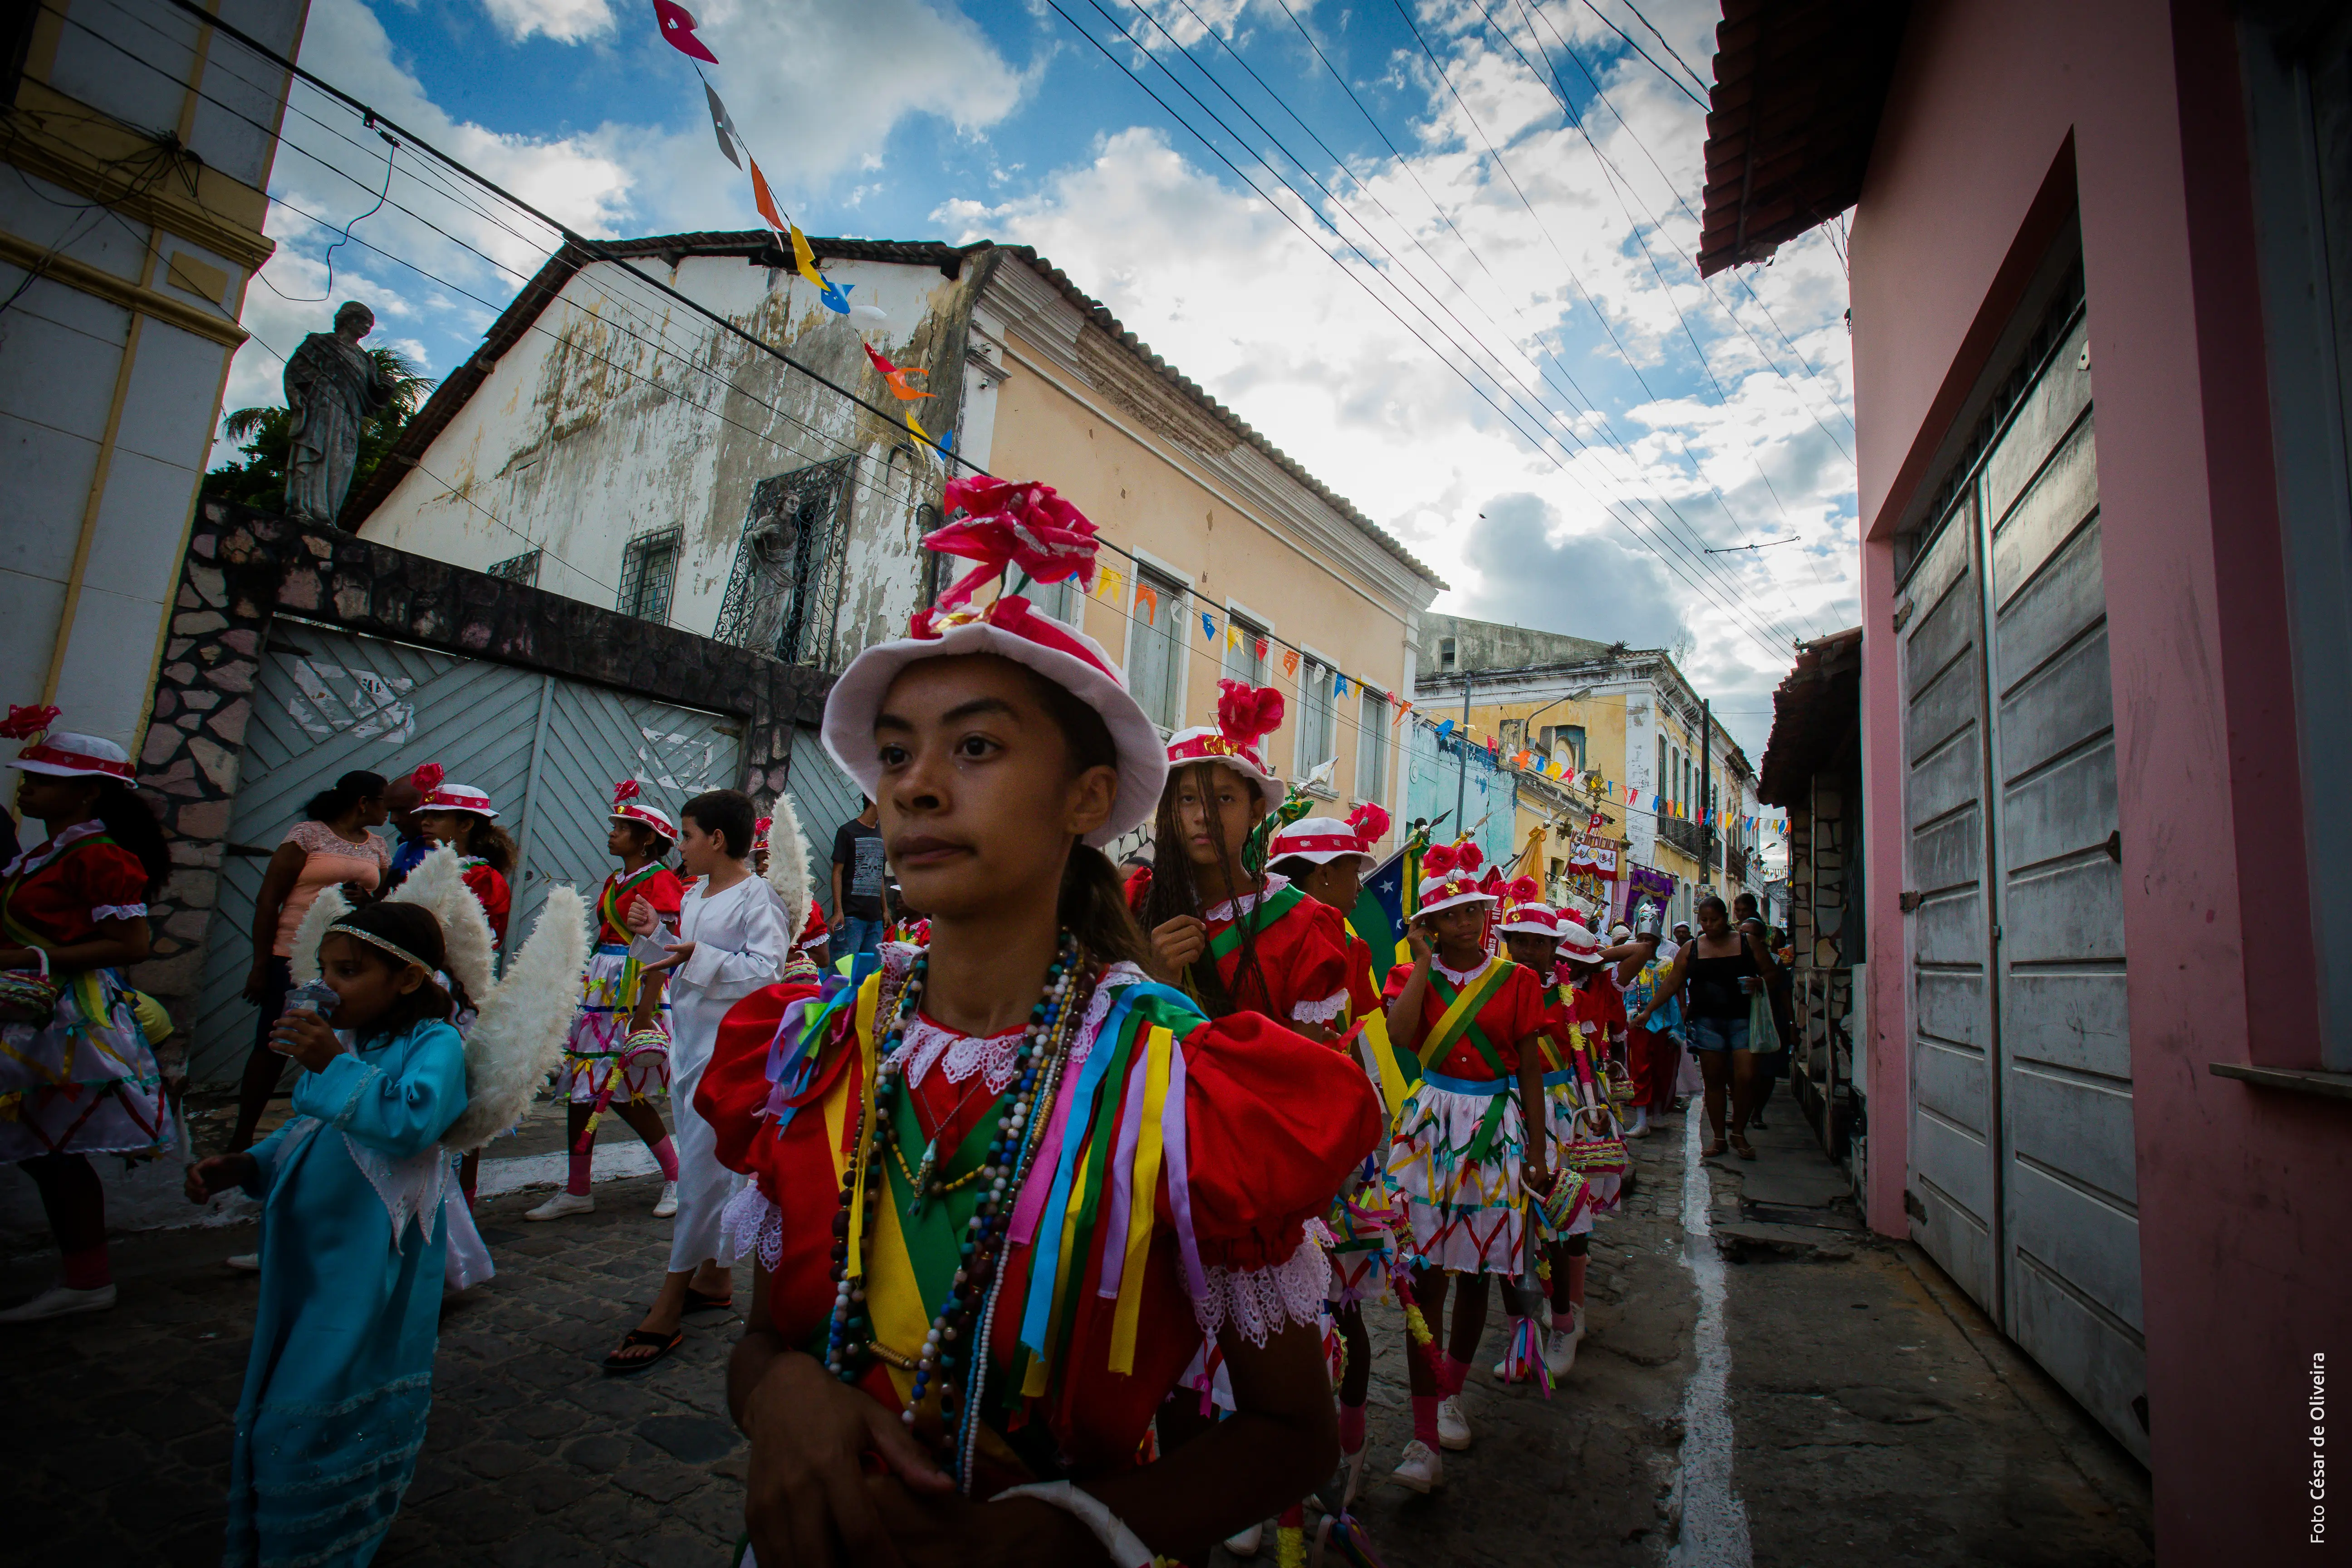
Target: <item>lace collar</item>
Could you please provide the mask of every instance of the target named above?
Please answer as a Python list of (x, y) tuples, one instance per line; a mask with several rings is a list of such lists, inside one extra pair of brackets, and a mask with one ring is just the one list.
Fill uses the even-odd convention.
[[(935, 1068), (944, 1071), (950, 1083), (962, 1084), (979, 1072), (992, 1095), (1002, 1094), (1015, 1077), (1026, 1026), (992, 1037), (971, 1037), (947, 1028), (919, 1012), (903, 1033), (898, 1054), (905, 1065), (907, 1084), (916, 1089)], [(1108, 966), (1097, 985), (1072, 1046), (1067, 1068), (1081, 1066), (1107, 1018), (1116, 990), (1149, 979), (1135, 964), (1123, 961)], [(885, 954), (885, 994), (895, 990), (898, 971), (919, 951), (907, 944), (903, 955)]]
[(1480, 975), (1496, 959), (1492, 955), (1487, 955), (1480, 963), (1466, 971), (1457, 972), (1446, 966), (1442, 958), (1433, 956), (1432, 967), (1458, 990)]
[(1260, 893), (1240, 895), (1209, 909), (1202, 917), (1205, 923), (1214, 925), (1236, 920), (1248, 913), (1260, 902), (1290, 885), (1287, 879), (1268, 870), (1265, 875), (1265, 886)]
[(64, 850), (80, 840), (103, 834), (107, 829), (102, 822), (94, 819), (74, 825), (59, 832), (52, 838), (19, 854), (0, 872), (0, 876), (27, 875), (56, 860)]

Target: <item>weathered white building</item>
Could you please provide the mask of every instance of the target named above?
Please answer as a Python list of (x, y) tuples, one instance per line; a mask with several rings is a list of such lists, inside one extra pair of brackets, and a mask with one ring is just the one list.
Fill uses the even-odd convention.
[[(217, 626), (211, 605), (175, 605), (180, 567), (232, 353), (247, 337), (238, 325), (247, 282), (274, 247), (263, 231), (287, 75), (162, 0), (113, 0), (98, 6), (18, 5), (0, 24), (0, 153), (14, 175), (0, 181), (0, 701), (59, 703), (70, 726), (138, 749), (174, 613)], [(307, 0), (228, 0), (218, 14), (272, 47), (292, 54), (307, 16)], [(235, 704), (207, 719), (189, 714), (185, 728), (209, 725), (215, 743), (234, 748), (242, 732), (243, 709)]]
[[(1391, 695), (1409, 692), (1416, 618), (1444, 585), (1390, 536), (1143, 345), (1048, 262), (1024, 247), (814, 239), (829, 286), (881, 318), (832, 311), (764, 231), (656, 237), (558, 253), (520, 293), (466, 364), (449, 374), (343, 518), (364, 537), (823, 669), (891, 635), (960, 568), (919, 546), (937, 524), (948, 466), (887, 413), (906, 411), (979, 468), (1055, 484), (1099, 527), (1109, 578), (1092, 597), (1066, 585), (1031, 595), (1046, 613), (1082, 627), (1124, 664), (1148, 710), (1169, 730), (1212, 720), (1221, 675), (1283, 687), (1292, 715), (1271, 749), (1287, 772), (1334, 761), (1333, 795), (1397, 806), (1402, 783)], [(930, 396), (901, 403), (867, 355), (869, 344)], [(677, 289), (709, 315), (661, 292), (649, 278)]]

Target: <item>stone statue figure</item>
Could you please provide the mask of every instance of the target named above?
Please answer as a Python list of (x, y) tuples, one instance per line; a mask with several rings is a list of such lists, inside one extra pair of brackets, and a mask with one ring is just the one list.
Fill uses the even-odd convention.
[(346, 301), (334, 314), (335, 331), (309, 333), (284, 366), (283, 386), (291, 418), (286, 498), (286, 514), (297, 520), (331, 525), (340, 511), (352, 481), (362, 422), (389, 403), (394, 386), (360, 342), (375, 326), (372, 310), (358, 301)]

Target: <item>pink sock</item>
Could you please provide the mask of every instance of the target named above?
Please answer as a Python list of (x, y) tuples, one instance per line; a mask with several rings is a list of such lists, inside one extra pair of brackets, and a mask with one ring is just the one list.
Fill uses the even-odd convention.
[(1448, 1397), (1458, 1395), (1465, 1385), (1469, 1370), (1469, 1364), (1449, 1353), (1444, 1356), (1441, 1364), (1441, 1387), (1443, 1394)]
[(1412, 1395), (1412, 1400), (1413, 1437), (1434, 1451), (1439, 1446), (1437, 1408), (1439, 1395)]
[(68, 1288), (79, 1290), (98, 1289), (112, 1283), (107, 1246), (101, 1243), (88, 1249), (62, 1254), (64, 1282)]
[(590, 1194), (593, 1164), (593, 1149), (588, 1152), (574, 1152), (569, 1155), (566, 1194), (574, 1196), (584, 1196)]
[(678, 1178), (678, 1163), (671, 1136), (665, 1134), (658, 1142), (651, 1145), (651, 1151), (662, 1172), (666, 1182), (676, 1182)]
[(1344, 1454), (1352, 1454), (1361, 1449), (1366, 1442), (1365, 1407), (1360, 1405), (1349, 1405), (1343, 1402), (1338, 1405), (1338, 1429)]

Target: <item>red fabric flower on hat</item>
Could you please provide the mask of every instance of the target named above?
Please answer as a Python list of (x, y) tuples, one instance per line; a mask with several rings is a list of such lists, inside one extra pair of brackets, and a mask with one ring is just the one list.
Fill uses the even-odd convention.
[(60, 717), (61, 710), (54, 705), (22, 706), (10, 704), (5, 722), (0, 722), (0, 739), (25, 740), (42, 733)]
[(764, 841), (768, 837), (773, 820), (772, 816), (761, 816), (755, 821), (755, 839)]
[(1036, 583), (1052, 584), (1073, 577), (1090, 589), (1096, 577), (1096, 527), (1048, 485), (1034, 481), (1016, 483), (989, 478), (951, 480), (945, 489), (944, 506), (950, 513), (960, 510), (968, 515), (924, 537), (925, 548), (980, 563), (940, 595), (936, 608), (951, 611), (968, 602), (982, 584), (1016, 565)]
[(1375, 803), (1364, 803), (1353, 810), (1347, 819), (1349, 826), (1367, 844), (1374, 842), (1385, 836), (1391, 825), (1391, 814)]
[(614, 784), (613, 794), (613, 804), (616, 806), (629, 800), (639, 797), (642, 790), (637, 781), (632, 778), (618, 782)]
[(1254, 688), (1242, 681), (1225, 679), (1219, 681), (1220, 696), (1217, 711), (1218, 729), (1223, 738), (1246, 747), (1254, 747), (1259, 740), (1279, 728), (1286, 710), (1281, 693), (1274, 688)]
[(1523, 875), (1511, 882), (1503, 891), (1513, 903), (1533, 903), (1540, 900), (1541, 888), (1534, 878)]
[(446, 770), (438, 763), (427, 763), (419, 766), (411, 775), (411, 783), (420, 792), (428, 794), (438, 788), (446, 777)]
[(1456, 847), (1442, 844), (1430, 846), (1423, 853), (1420, 863), (1423, 877), (1442, 879), (1452, 873), (1459, 863)]
[(1454, 846), (1455, 862), (1458, 868), (1465, 872), (1475, 873), (1485, 865), (1483, 852), (1475, 842), (1465, 839)]

